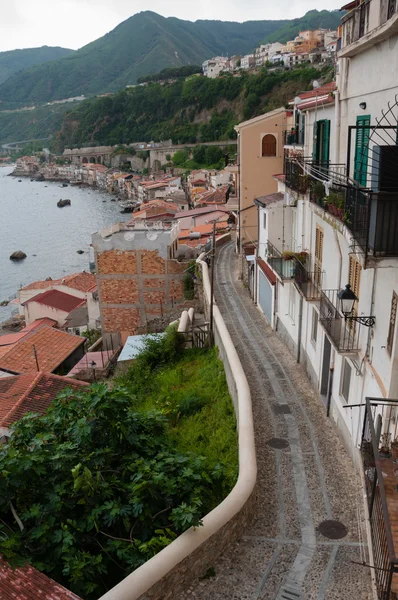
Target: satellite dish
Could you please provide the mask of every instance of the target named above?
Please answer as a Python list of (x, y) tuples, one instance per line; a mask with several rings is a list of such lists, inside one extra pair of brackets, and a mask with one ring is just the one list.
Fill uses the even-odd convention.
[(320, 87), (320, 83), (316, 80), (314, 80), (313, 83), (313, 89), (319, 88)]
[(299, 103), (300, 105), (301, 100), (302, 99), (298, 96), (297, 95), (294, 99), (294, 104), (296, 107)]

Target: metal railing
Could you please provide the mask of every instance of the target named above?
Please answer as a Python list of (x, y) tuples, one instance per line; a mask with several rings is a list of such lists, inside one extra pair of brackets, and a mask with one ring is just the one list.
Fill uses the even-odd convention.
[(359, 341), (360, 323), (347, 322), (343, 315), (338, 310), (337, 295), (340, 290), (322, 290), (320, 297), (320, 306), (319, 321), (324, 328), (336, 349), (340, 353), (356, 353), (359, 349)]
[(293, 279), (294, 276), (295, 262), (293, 259), (285, 258), (281, 252), (270, 242), (268, 240), (266, 250), (266, 255), (267, 261), (270, 266), (281, 279)]
[(296, 258), (294, 270), (294, 280), (297, 287), (304, 297), (308, 300), (319, 300), (321, 296), (322, 272), (308, 271), (305, 265)]
[(304, 194), (311, 189), (318, 183), (322, 186), (322, 182), (326, 182), (332, 181), (340, 184), (346, 182), (346, 167), (344, 164), (319, 161), (315, 161), (311, 158), (305, 157), (300, 158), (286, 158), (285, 163), (286, 185), (296, 192)]
[[(383, 471), (395, 470), (395, 464), (387, 454), (381, 455), (388, 449), (383, 446), (381, 431), (388, 431), (392, 418), (396, 421), (398, 406), (398, 401), (366, 398), (366, 407), (361, 444), (361, 455), (364, 474), (372, 543), (373, 562), (378, 600), (392, 600), (396, 598), (397, 590), (394, 584), (394, 574), (398, 574), (398, 561), (395, 550), (394, 541), (394, 531), (391, 526), (389, 505), (386, 490), (386, 485), (391, 486), (391, 482), (388, 482), (388, 474)], [(395, 488), (391, 493), (396, 494)], [(391, 464), (387, 467), (391, 460)]]
[(304, 134), (305, 134), (304, 129), (296, 128), (292, 128), (292, 129), (284, 131), (283, 134), (284, 145), (304, 145), (304, 139), (305, 141)]

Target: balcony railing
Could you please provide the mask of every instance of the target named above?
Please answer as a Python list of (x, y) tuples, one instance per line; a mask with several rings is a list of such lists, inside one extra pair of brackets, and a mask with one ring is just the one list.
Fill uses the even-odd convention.
[(320, 161), (314, 161), (310, 158), (300, 158), (302, 159), (292, 158), (286, 158), (285, 163), (286, 185), (294, 191), (303, 194), (310, 190), (310, 184), (316, 182), (322, 185), (322, 181), (328, 181), (332, 180), (338, 184), (346, 182), (346, 166), (343, 164), (337, 164)]
[(294, 269), (294, 280), (297, 287), (306, 300), (319, 300), (321, 295), (322, 273), (314, 271), (308, 271), (305, 265), (296, 259)]
[(300, 145), (300, 146), (304, 145), (304, 129), (294, 128), (292, 128), (292, 129), (284, 131), (284, 145)]
[(392, 600), (397, 598), (398, 586), (398, 561), (396, 549), (398, 545), (398, 531), (396, 527), (396, 515), (395, 498), (397, 494), (397, 480), (396, 471), (397, 465), (391, 456), (389, 438), (396, 439), (397, 430), (398, 401), (367, 398), (365, 416), (361, 444), (361, 452), (364, 474), (371, 532), (373, 563), (378, 600)]
[(359, 349), (359, 343), (360, 323), (347, 322), (342, 314), (338, 311), (338, 300), (337, 295), (340, 290), (322, 290), (320, 297), (320, 306), (319, 321), (324, 328), (334, 346), (339, 353), (356, 353)]
[(273, 244), (267, 241), (267, 246), (266, 250), (267, 254), (267, 262), (275, 272), (282, 279), (286, 279), (291, 280), (294, 276), (295, 261), (291, 259), (286, 259), (279, 250), (277, 250)]

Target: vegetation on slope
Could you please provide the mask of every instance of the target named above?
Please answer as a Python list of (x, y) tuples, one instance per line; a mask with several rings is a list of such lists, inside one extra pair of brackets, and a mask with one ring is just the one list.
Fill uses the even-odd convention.
[(172, 79), (185, 78), (192, 75), (197, 74), (202, 74), (202, 67), (198, 65), (187, 65), (180, 67), (168, 68), (164, 69), (158, 73), (152, 74), (154, 75), (149, 75), (138, 78), (138, 83), (142, 83), (157, 82)]
[(22, 110), (9, 112), (5, 112), (0, 111), (0, 144), (11, 142), (44, 138), (49, 137), (59, 130), (63, 121), (64, 114), (71, 111), (71, 104), (59, 104), (61, 105), (45, 106), (32, 110)]
[[(237, 440), (234, 414), (222, 366), (214, 351), (183, 351), (180, 335), (173, 331), (159, 341), (151, 341), (128, 374), (114, 381), (111, 390), (104, 384), (95, 384), (86, 392), (63, 391), (44, 417), (25, 416), (15, 427), (9, 443), (0, 448), (0, 551), (12, 565), (28, 562), (88, 600), (97, 598), (129, 573), (154, 555), (190, 526), (200, 526), (200, 519), (221, 501), (235, 483), (237, 474)], [(22, 532), (15, 513), (23, 525)]]
[(233, 139), (235, 135), (234, 126), (241, 121), (286, 104), (297, 93), (309, 88), (312, 80), (321, 78), (323, 72), (309, 66), (287, 71), (270, 72), (266, 68), (256, 75), (243, 74), (239, 77), (228, 75), (214, 79), (195, 77), (165, 85), (153, 84), (120, 92), (113, 96), (82, 103), (78, 108), (66, 116), (61, 129), (54, 142), (54, 148), (61, 151), (66, 147), (77, 147), (95, 145), (113, 145), (143, 141), (156, 141), (172, 139), (174, 143), (191, 143)]
[[(129, 84), (135, 84), (139, 77), (150, 75), (168, 67), (177, 67), (189, 64), (201, 64), (202, 61), (215, 55), (245, 54), (253, 51), (255, 46), (289, 22), (285, 21), (250, 21), (243, 23), (200, 20), (195, 23), (174, 18), (165, 18), (153, 12), (147, 11), (135, 15), (118, 26), (114, 30), (63, 59), (34, 67), (11, 77), (0, 87), (0, 101), (26, 103), (30, 102), (34, 103), (83, 95), (89, 95), (118, 90)], [(297, 27), (303, 28), (300, 23), (297, 19)], [(319, 24), (314, 17), (313, 22)]]
[(12, 75), (30, 67), (59, 59), (73, 53), (75, 51), (59, 47), (54, 47), (42, 46), (44, 47), (37, 48), (19, 49), (10, 51), (0, 52), (0, 85), (4, 82)]
[(340, 25), (342, 13), (339, 11), (330, 11), (324, 10), (320, 11), (316, 10), (310, 10), (303, 17), (294, 19), (284, 24), (275, 31), (271, 33), (264, 38), (264, 43), (271, 42), (279, 42), (284, 43), (295, 38), (298, 35), (299, 31), (304, 31), (309, 29), (313, 30), (318, 28), (322, 28), (334, 30)]

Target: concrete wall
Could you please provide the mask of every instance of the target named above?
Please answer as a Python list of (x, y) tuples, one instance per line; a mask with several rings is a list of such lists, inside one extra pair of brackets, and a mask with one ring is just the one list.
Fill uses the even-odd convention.
[[(256, 468), (253, 422), (250, 392), (246, 378), (234, 346), (219, 310), (215, 304), (214, 309), (215, 335), (216, 341), (225, 368), (229, 390), (234, 404), (238, 425), (239, 447), (239, 474), (237, 483), (227, 498), (210, 513), (203, 518), (203, 527), (186, 531), (171, 544), (103, 596), (100, 600), (171, 600), (175, 595), (184, 591), (194, 579), (204, 574), (224, 549), (243, 534), (246, 526), (252, 515), (253, 504), (255, 500)], [(205, 307), (208, 313), (210, 295), (210, 282), (207, 264), (200, 262), (203, 280)]]
[(24, 313), (25, 317), (26, 325), (30, 325), (32, 323), (37, 319), (45, 318), (46, 317), (57, 321), (58, 326), (62, 327), (64, 324), (68, 315), (68, 313), (64, 311), (32, 301), (24, 306)]

